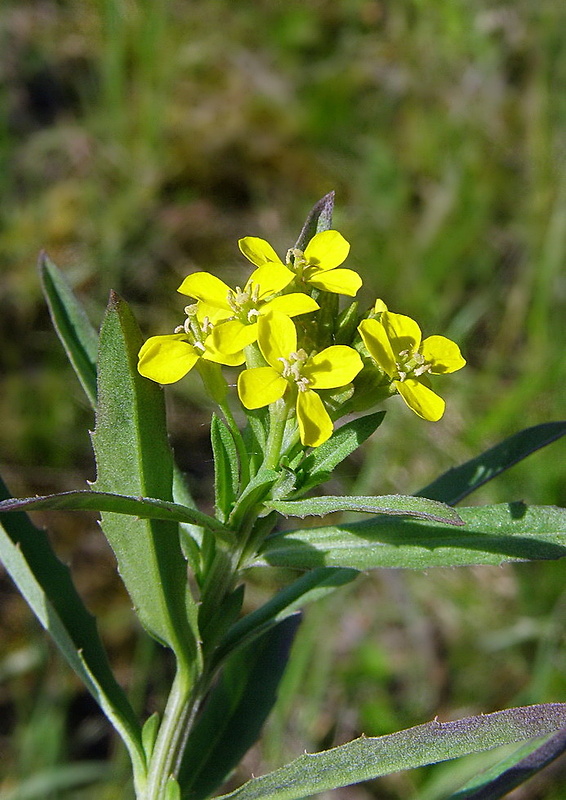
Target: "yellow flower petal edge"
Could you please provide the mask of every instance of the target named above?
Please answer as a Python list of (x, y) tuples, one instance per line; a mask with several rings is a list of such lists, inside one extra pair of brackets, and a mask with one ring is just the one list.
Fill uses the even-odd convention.
[(265, 360), (275, 369), (279, 372), (283, 372), (284, 362), (290, 355), (297, 350), (297, 332), (294, 324), (288, 316), (276, 311), (272, 311), (260, 317), (258, 323), (258, 343)]
[(303, 392), (299, 392), (297, 398), (296, 409), (300, 438), (303, 445), (313, 447), (318, 447), (331, 437), (333, 430), (333, 423), (320, 398), (313, 390), (308, 390)]
[(277, 311), (291, 317), (297, 316), (301, 314), (308, 313), (319, 310), (320, 306), (315, 300), (308, 295), (303, 293), (291, 293), (281, 295), (272, 299), (269, 303), (267, 310), (261, 309), (260, 314), (268, 313), (268, 311)]
[(177, 291), (182, 294), (195, 298), (213, 306), (226, 309), (230, 308), (227, 299), (231, 290), (229, 286), (219, 278), (207, 272), (202, 271), (190, 274), (182, 282)]
[(238, 241), (239, 248), (245, 257), (256, 266), (260, 266), (269, 262), (282, 263), (272, 246), (265, 240), (259, 237), (247, 236)]
[(276, 294), (286, 287), (294, 279), (294, 273), (281, 263), (268, 263), (257, 268), (251, 275), (246, 284), (244, 291), (252, 294), (256, 288), (258, 301), (264, 301), (270, 296)]
[(313, 389), (330, 389), (344, 386), (351, 382), (363, 367), (363, 363), (357, 351), (347, 345), (333, 345), (313, 356), (303, 369), (303, 373), (309, 382), (309, 386)]
[(358, 273), (349, 269), (342, 268), (313, 273), (308, 279), (309, 283), (316, 288), (332, 293), (341, 294), (354, 297), (362, 286), (362, 280)]
[(266, 406), (280, 399), (288, 387), (287, 381), (271, 366), (247, 369), (240, 373), (238, 380), (238, 394), (244, 406), (248, 409), (254, 409)]
[(348, 255), (350, 250), (350, 245), (344, 237), (336, 230), (327, 230), (316, 234), (309, 242), (304, 252), (305, 259), (309, 265), (315, 266), (321, 271), (332, 270), (344, 262)]
[(435, 374), (444, 374), (454, 372), (464, 367), (466, 363), (457, 344), (446, 337), (438, 335), (433, 335), (425, 339), (422, 344), (421, 352), (426, 361), (432, 363), (431, 372)]
[(412, 411), (425, 420), (435, 422), (441, 419), (444, 413), (445, 407), (445, 401), (432, 390), (416, 379), (410, 378), (402, 382), (400, 381), (394, 381), (395, 385), (406, 404)]
[(190, 344), (186, 341), (186, 337), (182, 334), (170, 334), (151, 337), (141, 346), (138, 356), (138, 371), (143, 376), (161, 384), (171, 384), (181, 379), (194, 367), (200, 356), (199, 352)]
[(364, 344), (369, 353), (377, 365), (382, 368), (389, 377), (393, 377), (396, 373), (396, 365), (395, 356), (392, 349), (391, 344), (384, 327), (381, 322), (375, 319), (369, 319), (361, 322), (358, 329)]

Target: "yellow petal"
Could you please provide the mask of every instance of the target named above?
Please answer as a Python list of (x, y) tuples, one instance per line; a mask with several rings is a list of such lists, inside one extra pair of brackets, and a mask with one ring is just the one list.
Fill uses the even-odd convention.
[(138, 357), (138, 371), (143, 376), (161, 384), (168, 384), (176, 382), (183, 377), (193, 368), (199, 357), (198, 351), (185, 340), (184, 334), (172, 334), (150, 337), (141, 347)]
[(316, 266), (321, 270), (328, 270), (333, 269), (343, 263), (349, 252), (350, 246), (346, 239), (337, 231), (333, 230), (328, 230), (316, 234), (308, 244), (304, 252), (305, 258), (308, 264)]
[(259, 292), (258, 296), (260, 300), (280, 292), (284, 288), (294, 279), (294, 273), (281, 263), (272, 263), (270, 262), (258, 267), (252, 274), (246, 284), (245, 290), (251, 290), (254, 286), (259, 286)]
[(211, 345), (214, 351), (230, 355), (236, 354), (241, 351), (247, 346), (257, 340), (258, 334), (258, 327), (257, 322), (246, 326), (238, 320), (231, 320), (218, 324), (214, 326), (211, 336)]
[(278, 296), (266, 304), (260, 309), (260, 313), (267, 313), (270, 311), (277, 311), (291, 317), (318, 310), (320, 307), (316, 301), (308, 295), (303, 293), (291, 293)]
[(330, 437), (333, 431), (333, 425), (330, 417), (327, 412), (321, 399), (314, 391), (309, 390), (298, 392), (296, 408), (300, 437), (302, 444), (306, 446), (314, 447), (318, 447)]
[(232, 353), (227, 353), (220, 350), (215, 346), (212, 335), (209, 335), (205, 340), (205, 349), (202, 354), (202, 358), (216, 363), (228, 366), (239, 366), (245, 362), (245, 356), (242, 350)]
[(309, 381), (312, 389), (327, 389), (340, 387), (350, 383), (361, 370), (363, 366), (360, 356), (353, 348), (343, 345), (336, 345), (327, 348), (314, 356), (303, 368), (303, 374)]
[(435, 374), (443, 374), (455, 372), (465, 366), (466, 362), (462, 356), (459, 348), (456, 343), (444, 336), (434, 335), (427, 338), (423, 341), (421, 351), (426, 361), (433, 365), (431, 372)]
[(248, 236), (243, 238), (238, 241), (238, 245), (243, 255), (255, 265), (260, 266), (268, 262), (282, 263), (277, 254), (271, 245), (264, 239), (257, 237)]
[(221, 308), (198, 300), (197, 305), (197, 318), (201, 325), (206, 317), (212, 325), (214, 325), (233, 316), (234, 312), (229, 307)]
[(329, 292), (351, 296), (355, 296), (362, 284), (362, 279), (355, 271), (348, 269), (333, 269), (329, 271), (316, 272), (312, 274), (306, 271), (306, 278), (309, 283), (316, 288)]
[(258, 324), (258, 342), (262, 353), (267, 362), (280, 373), (283, 369), (283, 362), (279, 359), (288, 359), (289, 355), (297, 350), (297, 335), (295, 325), (289, 317), (277, 311), (272, 311), (259, 317)]
[(229, 286), (217, 277), (207, 272), (196, 272), (186, 277), (180, 286), (177, 291), (183, 294), (197, 299), (216, 307), (230, 309), (227, 298), (231, 290)]
[(397, 374), (397, 369), (395, 361), (395, 357), (382, 322), (375, 319), (367, 319), (360, 323), (358, 330), (365, 345), (370, 355), (378, 366), (382, 368), (386, 374), (392, 377)]
[(385, 311), (389, 310), (388, 309), (385, 303), (382, 299), (377, 299), (374, 306), (373, 311), (375, 314)]
[(429, 388), (416, 379), (410, 378), (404, 381), (393, 381), (401, 396), (409, 408), (422, 418), (429, 421), (437, 421), (443, 416), (445, 408), (445, 404), (444, 400)]
[(411, 317), (386, 311), (381, 316), (380, 321), (383, 326), (390, 341), (392, 350), (395, 355), (405, 351), (413, 352), (419, 349), (421, 341), (421, 331), (417, 323)]
[(288, 385), (287, 381), (271, 366), (243, 370), (240, 374), (238, 380), (238, 393), (241, 401), (246, 408), (251, 409), (259, 408), (274, 402), (282, 397)]

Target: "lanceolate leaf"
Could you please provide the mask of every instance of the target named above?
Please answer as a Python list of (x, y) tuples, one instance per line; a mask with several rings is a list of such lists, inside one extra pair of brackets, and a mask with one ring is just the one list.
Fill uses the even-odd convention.
[(421, 569), (436, 566), (462, 566), (476, 564), (500, 564), (507, 561), (554, 559), (566, 556), (566, 510), (548, 506), (527, 506), (521, 502), (483, 507), (459, 508), (458, 512), (465, 524), (459, 527), (430, 521), (381, 516), (368, 521), (278, 533), (265, 540), (258, 563), (305, 569), (323, 566), (339, 566), (363, 570), (381, 567), (392, 567)]
[(309, 241), (313, 238), (316, 233), (332, 229), (332, 221), (334, 205), (335, 192), (331, 191), (317, 202), (308, 215), (295, 246), (296, 248), (304, 251)]
[(309, 454), (300, 465), (299, 487), (302, 493), (324, 481), (337, 465), (353, 452), (370, 436), (374, 433), (384, 419), (385, 412), (381, 411), (352, 420), (338, 428), (328, 440)]
[(249, 646), (232, 655), (225, 666), (218, 682), (210, 694), (201, 715), (189, 737), (180, 770), (179, 782), (183, 789), (183, 797), (187, 800), (204, 800), (228, 775), (258, 738), (262, 727), (277, 698), (277, 689), (286, 665), (291, 645), (300, 620), (299, 614), (279, 622), (276, 626), (265, 632)]
[(70, 361), (92, 406), (96, 405), (96, 368), (98, 337), (83, 308), (76, 298), (63, 275), (51, 261), (46, 254), (42, 253), (39, 260), (39, 268), (42, 285), (53, 323)]
[(214, 458), (215, 476), (215, 506), (222, 520), (226, 520), (233, 506), (238, 490), (240, 469), (236, 446), (232, 434), (224, 422), (218, 416), (213, 415), (211, 423), (211, 440)]
[(372, 779), (395, 772), (489, 750), (496, 747), (550, 734), (566, 725), (566, 704), (559, 703), (516, 708), (444, 723), (437, 720), (389, 735), (375, 738), (361, 738), (324, 752), (303, 755), (291, 763), (267, 775), (253, 779), (235, 791), (222, 796), (222, 800), (299, 800), (308, 796)]
[[(44, 531), (35, 528), (24, 513), (3, 515), (4, 526), (0, 525), (0, 558), (4, 566), (42, 625), (49, 633), (68, 662), (85, 684), (123, 739), (130, 753), (136, 775), (141, 777), (145, 768), (139, 723), (123, 691), (111, 671), (105, 650), (99, 637), (94, 619), (85, 607), (72, 582), (69, 569), (58, 560)], [(9, 496), (4, 484), (0, 481), (0, 497)]]
[(566, 434), (566, 420), (541, 424), (524, 430), (508, 438), (479, 456), (445, 473), (417, 493), (417, 496), (425, 497), (451, 504), (455, 504), (489, 481), (539, 449), (557, 440)]
[(323, 496), (295, 501), (272, 500), (266, 503), (267, 507), (272, 508), (287, 517), (294, 516), (303, 518), (307, 516), (322, 516), (339, 511), (364, 512), (375, 514), (400, 515), (432, 520), (450, 525), (464, 525), (463, 521), (455, 511), (447, 505), (431, 500), (399, 495), (388, 496)]
[(158, 519), (189, 523), (205, 527), (228, 537), (229, 532), (219, 521), (193, 508), (175, 503), (148, 497), (134, 497), (107, 492), (99, 492), (84, 490), (78, 490), (43, 496), (24, 498), (11, 498), (0, 503), (0, 512), (23, 510), (59, 509), (109, 511), (147, 519)]
[[(98, 401), (95, 430), (92, 437), (97, 463), (96, 491), (154, 497), (172, 503), (173, 462), (166, 435), (165, 414), (162, 389), (137, 373), (137, 356), (142, 340), (137, 324), (125, 303), (113, 294), (101, 329), (98, 368)], [(116, 555), (121, 576), (138, 612), (141, 622), (153, 636), (172, 647), (180, 658), (195, 657), (196, 642), (187, 613), (187, 603), (191, 602), (187, 588), (187, 568), (181, 549), (177, 524), (169, 520), (139, 519), (119, 513), (103, 511), (101, 526)]]

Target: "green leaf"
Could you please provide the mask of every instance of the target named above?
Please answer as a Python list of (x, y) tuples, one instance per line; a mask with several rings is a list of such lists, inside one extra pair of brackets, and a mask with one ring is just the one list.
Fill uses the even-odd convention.
[(566, 556), (566, 510), (549, 506), (527, 506), (521, 502), (481, 507), (459, 508), (458, 512), (465, 524), (460, 527), (429, 521), (391, 517), (381, 517), (361, 522), (278, 533), (265, 540), (257, 563), (304, 569), (325, 566), (348, 567), (361, 570), (383, 567), (422, 569), (437, 566), (463, 566), (477, 564), (499, 564), (509, 561), (556, 559)]
[(54, 326), (80, 382), (92, 406), (96, 405), (96, 388), (97, 372), (96, 368), (98, 337), (83, 308), (76, 298), (63, 275), (44, 252), (39, 259), (39, 269), (43, 290)]
[[(173, 462), (167, 438), (163, 392), (157, 385), (139, 375), (137, 368), (137, 356), (142, 340), (138, 327), (127, 305), (113, 293), (101, 328), (98, 370), (98, 402), (95, 431), (92, 436), (97, 466), (96, 491), (143, 497), (154, 497), (167, 502), (172, 502)], [(143, 625), (156, 639), (170, 646), (183, 661), (195, 659), (197, 644), (190, 623), (186, 604), (194, 604), (187, 589), (187, 567), (180, 545), (178, 525), (171, 520), (153, 519), (139, 519), (119, 513), (103, 511), (101, 526), (115, 553), (120, 573)]]
[(226, 425), (217, 415), (213, 414), (211, 422), (211, 440), (214, 460), (215, 480), (215, 506), (223, 522), (227, 519), (231, 511), (238, 493), (240, 471), (237, 450), (232, 434)]
[(277, 481), (280, 476), (279, 472), (274, 470), (261, 468), (251, 481), (247, 485), (238, 499), (230, 517), (230, 524), (233, 529), (237, 530), (242, 522), (249, 515), (253, 513), (258, 505), (261, 504), (272, 485)]
[(566, 434), (566, 422), (559, 421), (542, 424), (528, 428), (504, 440), (477, 457), (456, 468), (449, 470), (423, 489), (415, 494), (421, 496), (451, 504), (455, 504), (474, 491), (535, 451), (554, 442)]
[(301, 494), (326, 480), (335, 467), (354, 451), (368, 438), (374, 433), (384, 419), (385, 412), (381, 411), (352, 420), (338, 428), (328, 440), (319, 447), (314, 449), (303, 461), (300, 468), (300, 482)]
[(308, 243), (316, 233), (332, 229), (332, 221), (334, 205), (335, 192), (331, 191), (318, 201), (309, 213), (294, 248), (304, 251)]
[(388, 496), (323, 496), (311, 498), (304, 500), (274, 500), (266, 502), (266, 506), (275, 510), (287, 517), (294, 516), (303, 518), (307, 516), (322, 516), (339, 511), (366, 512), (375, 514), (398, 515), (408, 516), (436, 521), (451, 525), (464, 525), (463, 521), (455, 511), (447, 505), (431, 500), (409, 496), (397, 495)]
[(289, 764), (267, 775), (253, 779), (235, 791), (222, 796), (222, 800), (300, 800), (311, 795), (369, 780), (388, 774), (451, 759), (532, 738), (544, 736), (566, 725), (566, 704), (557, 703), (518, 708), (442, 723), (437, 720), (381, 737), (357, 739), (344, 745), (320, 753), (304, 754)]
[[(87, 610), (75, 588), (68, 568), (58, 560), (44, 531), (35, 528), (24, 513), (3, 515), (0, 530), (0, 558), (5, 568), (43, 627), (49, 633), (64, 657), (86, 686), (126, 744), (131, 757), (136, 777), (140, 777), (145, 772), (145, 759), (142, 746), (140, 726), (125, 694), (112, 673), (104, 647), (100, 639), (94, 618)], [(9, 497), (8, 491), (0, 479), (0, 497)]]
[(189, 737), (179, 773), (179, 782), (182, 787), (185, 800), (200, 800), (209, 796), (212, 791), (223, 782), (258, 738), (262, 727), (277, 698), (277, 689), (285, 668), (293, 639), (300, 620), (299, 614), (286, 619), (264, 633), (249, 646), (232, 655), (224, 667), (223, 671)]
[(496, 800), (507, 795), (511, 790), (522, 784), (557, 758), (566, 752), (566, 727), (539, 746), (536, 741), (524, 745), (516, 752), (502, 761), (476, 776), (446, 800)]
[(27, 510), (55, 509), (109, 511), (147, 519), (157, 519), (189, 523), (205, 527), (226, 537), (231, 533), (218, 520), (190, 507), (149, 497), (135, 497), (106, 492), (83, 490), (77, 490), (44, 496), (38, 496), (26, 498), (13, 498), (0, 502), (0, 512)]
[(247, 643), (280, 621), (286, 618), (309, 603), (318, 600), (353, 580), (359, 575), (359, 571), (351, 569), (329, 568), (325, 567), (309, 571), (281, 590), (265, 604), (240, 619), (228, 632), (220, 644), (215, 654), (213, 666), (217, 666), (235, 649)]

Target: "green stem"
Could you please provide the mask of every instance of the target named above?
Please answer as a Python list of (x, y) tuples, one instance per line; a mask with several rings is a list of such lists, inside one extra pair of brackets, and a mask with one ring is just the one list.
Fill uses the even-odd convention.
[(192, 680), (186, 667), (180, 663), (177, 671), (164, 713), (158, 736), (148, 766), (148, 777), (143, 800), (164, 800), (166, 785), (169, 778), (177, 775), (188, 728), (200, 695), (195, 684)]
[(266, 447), (264, 462), (264, 467), (268, 469), (275, 469), (278, 467), (281, 454), (281, 450), (286, 423), (289, 412), (289, 406), (286, 400), (283, 398), (271, 404), (269, 408), (270, 415), (269, 432)]

